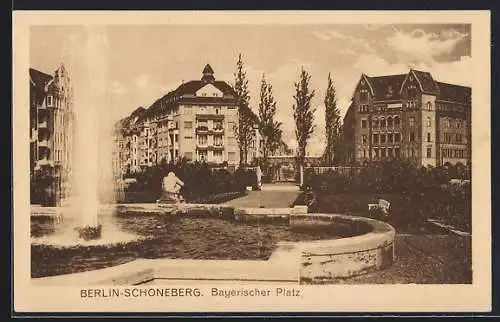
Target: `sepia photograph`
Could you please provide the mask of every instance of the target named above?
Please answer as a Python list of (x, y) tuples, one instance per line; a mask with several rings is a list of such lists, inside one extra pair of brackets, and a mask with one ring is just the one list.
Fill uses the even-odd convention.
[[(88, 307), (108, 307), (104, 300), (122, 301), (174, 297), (192, 310), (201, 309), (201, 296), (206, 310), (225, 310), (234, 300), (247, 309), (281, 310), (288, 300), (289, 310), (326, 310), (337, 303), (314, 299), (335, 288), (335, 297), (342, 297), (344, 287), (349, 300), (356, 300), (355, 287), (382, 286), (405, 290), (409, 296), (387, 295), (387, 304), (400, 300), (408, 306), (424, 303), (428, 288), (413, 296), (405, 287), (437, 287), (449, 293), (448, 303), (453, 303), (453, 287), (472, 287), (490, 278), (489, 229), (489, 82), (489, 43), (488, 14), (437, 15), (419, 12), (406, 20), (392, 16), (327, 13), (303, 15), (303, 22), (285, 14), (254, 14), (159, 13), (150, 15), (125, 16), (115, 21), (90, 13), (72, 19), (69, 13), (52, 20), (26, 13), (21, 38), (27, 46), (14, 53), (14, 61), (22, 55), (22, 63), (14, 66), (14, 82), (23, 91), (16, 93), (14, 123), (14, 140), (21, 163), (14, 161), (14, 179), (19, 170), (24, 184), (15, 193), (14, 223), (15, 249), (21, 249), (13, 267), (22, 266), (22, 289), (75, 288), (67, 299), (49, 299), (45, 308), (32, 292), (22, 306), (51, 311), (57, 303), (69, 309), (70, 297)], [(366, 311), (385, 299), (359, 291), (359, 296), (372, 297)], [(484, 254), (475, 253), (482, 239)], [(245, 306), (247, 301), (258, 301), (252, 308)], [(155, 311), (176, 309), (156, 306)]]

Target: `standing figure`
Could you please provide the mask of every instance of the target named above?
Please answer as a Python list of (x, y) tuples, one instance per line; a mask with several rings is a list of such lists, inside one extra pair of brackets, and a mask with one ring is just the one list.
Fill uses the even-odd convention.
[(174, 172), (169, 172), (167, 176), (163, 178), (163, 194), (161, 198), (156, 202), (176, 202), (183, 201), (183, 197), (180, 194), (180, 189), (184, 186), (184, 182), (179, 179)]

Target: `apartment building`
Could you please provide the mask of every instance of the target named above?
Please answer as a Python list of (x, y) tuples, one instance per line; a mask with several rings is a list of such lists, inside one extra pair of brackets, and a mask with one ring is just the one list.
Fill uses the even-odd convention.
[(47, 205), (58, 205), (69, 194), (70, 185), (71, 166), (73, 139), (73, 101), (71, 81), (67, 71), (63, 64), (51, 75), (32, 68), (29, 69), (30, 89), (30, 162), (31, 196), (32, 202)]
[(350, 162), (382, 161), (392, 158), (405, 158), (423, 166), (431, 165), (436, 166), (448, 163), (455, 164), (459, 162), (467, 166), (471, 160), (471, 88), (463, 86), (440, 82), (434, 79), (430, 73), (411, 69), (407, 74), (371, 77), (363, 74), (354, 91), (351, 104), (344, 118), (345, 157)]
[(203, 70), (201, 79), (186, 82), (157, 100), (148, 108), (138, 108), (129, 116), (123, 119), (118, 123), (116, 132), (119, 138), (116, 142), (118, 156), (115, 160), (120, 160), (120, 169), (122, 173), (139, 171), (146, 167), (183, 158), (193, 162), (197, 161), (217, 164), (226, 163), (230, 166), (237, 166), (240, 162), (239, 148), (237, 138), (237, 131), (239, 115), (239, 107), (235, 92), (229, 84), (215, 79), (212, 67), (208, 63)]

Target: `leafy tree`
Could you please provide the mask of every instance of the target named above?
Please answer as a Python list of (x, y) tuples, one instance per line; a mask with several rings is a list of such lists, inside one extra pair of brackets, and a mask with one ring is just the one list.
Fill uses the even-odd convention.
[(281, 122), (275, 121), (276, 107), (276, 103), (273, 92), (272, 85), (268, 83), (263, 75), (261, 83), (259, 109), (259, 123), (260, 121), (259, 130), (263, 144), (262, 157), (264, 164), (266, 164), (270, 153), (274, 153), (279, 148), (282, 141), (282, 137)]
[(309, 90), (310, 76), (302, 67), (298, 82), (294, 83), (296, 91), (294, 97), (295, 103), (292, 107), (296, 127), (295, 131), (298, 147), (297, 156), (297, 160), (300, 166), (304, 163), (306, 151), (307, 142), (311, 135), (314, 131), (315, 127), (313, 123), (315, 108), (311, 106), (311, 101), (315, 94), (315, 90)]
[(240, 166), (244, 165), (247, 161), (248, 151), (253, 135), (253, 123), (252, 112), (249, 107), (249, 99), (250, 99), (248, 87), (248, 80), (243, 67), (242, 55), (239, 53), (237, 64), (237, 70), (234, 75), (235, 77), (234, 89), (237, 97), (239, 108), (239, 117), (238, 124), (235, 126), (236, 138), (238, 142), (240, 157)]
[(339, 161), (341, 136), (341, 122), (340, 111), (337, 105), (336, 90), (331, 77), (330, 72), (328, 75), (328, 84), (324, 100), (325, 108), (325, 113), (326, 147), (324, 153), (324, 159), (327, 164), (331, 165)]

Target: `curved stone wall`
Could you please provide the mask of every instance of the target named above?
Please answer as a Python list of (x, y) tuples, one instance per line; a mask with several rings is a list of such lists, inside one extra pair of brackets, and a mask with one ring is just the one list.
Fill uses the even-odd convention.
[(395, 229), (389, 224), (368, 218), (328, 214), (309, 214), (305, 215), (290, 215), (290, 229), (305, 229), (342, 227), (342, 230), (349, 229), (350, 237), (338, 239), (293, 243), (300, 257), (300, 283), (328, 283), (340, 278), (346, 278), (383, 269), (392, 265), (395, 259), (394, 247)]

